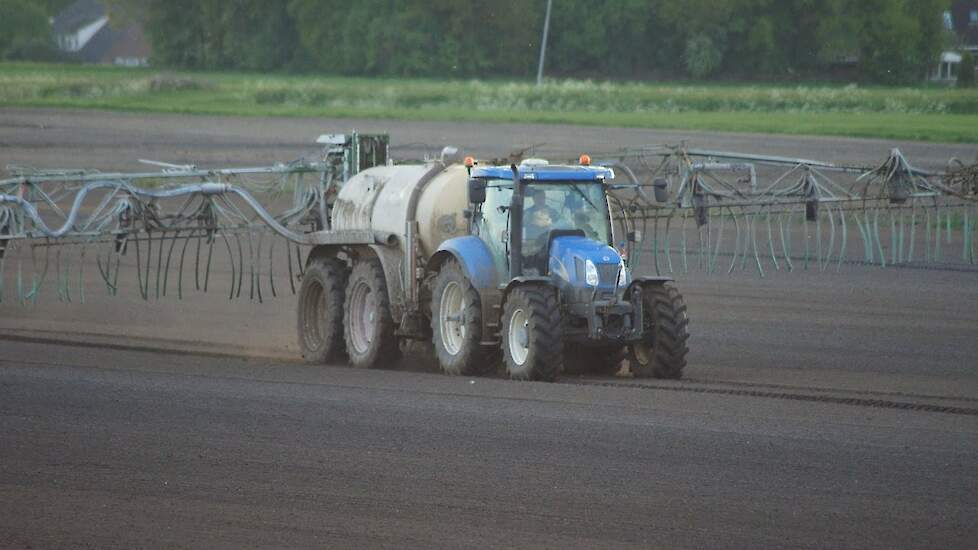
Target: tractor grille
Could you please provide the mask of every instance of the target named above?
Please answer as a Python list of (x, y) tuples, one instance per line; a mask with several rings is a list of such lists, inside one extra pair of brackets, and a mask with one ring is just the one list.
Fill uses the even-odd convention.
[(617, 264), (598, 264), (597, 267), (601, 285), (615, 285), (618, 279), (620, 266)]

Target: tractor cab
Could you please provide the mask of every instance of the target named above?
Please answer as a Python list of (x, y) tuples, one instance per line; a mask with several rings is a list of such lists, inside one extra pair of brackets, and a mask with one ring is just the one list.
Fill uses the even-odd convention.
[(510, 274), (513, 278), (524, 276), (550, 276), (564, 273), (568, 267), (556, 254), (571, 249), (581, 249), (596, 253), (600, 262), (606, 257), (617, 268), (621, 257), (609, 246), (614, 242), (604, 180), (615, 177), (611, 169), (582, 166), (553, 166), (541, 161), (525, 162), (517, 167), (482, 167), (473, 169), (470, 184), (470, 198), (475, 208), (473, 215), (473, 231), (489, 248), (498, 273)]
[(430, 261), (431, 329), (437, 357), (444, 371), (462, 374), (480, 372), (489, 367), (499, 348), (509, 376), (519, 379), (552, 380), (561, 373), (616, 372), (628, 350), (635, 376), (678, 377), (685, 363), (685, 306), (666, 278), (633, 277), (618, 251), (613, 248), (614, 236), (608, 198), (608, 181), (615, 177), (610, 168), (591, 167), (584, 156), (579, 166), (559, 166), (540, 161), (524, 161), (521, 165), (476, 167), (471, 159), (465, 159), (469, 169), (468, 192), (470, 234), (445, 240)]

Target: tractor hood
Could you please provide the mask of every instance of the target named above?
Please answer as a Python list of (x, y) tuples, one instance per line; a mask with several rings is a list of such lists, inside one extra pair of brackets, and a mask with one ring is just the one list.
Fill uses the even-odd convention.
[(622, 258), (616, 250), (608, 245), (579, 236), (561, 236), (553, 239), (550, 250), (549, 266), (551, 274), (570, 286), (578, 288), (599, 288), (605, 290), (613, 290), (621, 283), (622, 288), (627, 285), (627, 272), (624, 280), (619, 280), (623, 265)]

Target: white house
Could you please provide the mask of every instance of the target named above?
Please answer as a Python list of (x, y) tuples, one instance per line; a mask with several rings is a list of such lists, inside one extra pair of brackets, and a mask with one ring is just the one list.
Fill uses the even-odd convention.
[(944, 12), (943, 17), (945, 28), (953, 38), (954, 50), (942, 52), (939, 64), (931, 76), (931, 80), (941, 82), (954, 83), (957, 79), (963, 52), (969, 52), (974, 56), (978, 57), (978, 1), (972, 0), (959, 0), (954, 2), (951, 9)]
[(111, 64), (130, 66), (144, 66), (148, 64), (150, 48), (140, 25), (133, 24), (117, 27), (111, 24), (109, 14), (104, 5), (98, 0), (77, 0), (51, 20), (55, 40), (59, 48), (71, 57), (86, 63)]

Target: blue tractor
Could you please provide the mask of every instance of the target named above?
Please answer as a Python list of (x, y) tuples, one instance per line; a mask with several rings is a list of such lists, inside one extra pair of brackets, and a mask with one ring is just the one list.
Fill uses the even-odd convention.
[(680, 378), (686, 362), (688, 317), (683, 299), (669, 278), (634, 276), (622, 255), (614, 247), (614, 226), (608, 201), (609, 181), (615, 178), (610, 168), (586, 166), (560, 166), (532, 161), (513, 166), (473, 167), (468, 184), (470, 234), (443, 242), (429, 267), (438, 269), (431, 286), (431, 328), (436, 354), (445, 371), (472, 374), (493, 368), (499, 354), (511, 379), (554, 381), (560, 374), (614, 374), (628, 354), (631, 372), (637, 377)]

